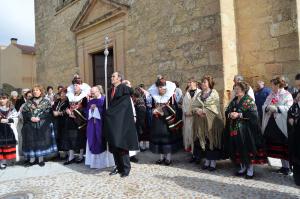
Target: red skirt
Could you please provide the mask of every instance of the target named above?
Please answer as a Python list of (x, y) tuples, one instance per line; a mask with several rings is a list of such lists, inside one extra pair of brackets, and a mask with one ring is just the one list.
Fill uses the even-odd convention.
[(15, 159), (16, 157), (16, 148), (14, 147), (0, 147), (0, 160), (8, 160)]

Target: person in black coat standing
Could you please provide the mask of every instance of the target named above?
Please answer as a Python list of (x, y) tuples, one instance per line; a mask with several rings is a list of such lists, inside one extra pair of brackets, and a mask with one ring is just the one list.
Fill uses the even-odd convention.
[(108, 142), (110, 150), (113, 154), (116, 166), (116, 168), (109, 175), (114, 175), (119, 173), (121, 177), (125, 177), (129, 175), (131, 167), (129, 155), (129, 151), (135, 151), (139, 150), (137, 133), (136, 131), (135, 122), (136, 120), (134, 115), (132, 101), (131, 99), (132, 89), (124, 84), (122, 84), (122, 75), (118, 72), (114, 72), (111, 77), (111, 80), (113, 87), (109, 90), (107, 98), (108, 98), (108, 108), (105, 113), (104, 120), (104, 129), (105, 137)]

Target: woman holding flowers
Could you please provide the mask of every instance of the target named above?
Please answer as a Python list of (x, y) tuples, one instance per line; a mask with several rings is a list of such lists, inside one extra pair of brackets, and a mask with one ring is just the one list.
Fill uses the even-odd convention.
[(277, 76), (271, 80), (272, 93), (268, 96), (263, 106), (263, 112), (262, 129), (266, 143), (266, 148), (268, 157), (278, 158), (281, 159), (282, 167), (276, 172), (286, 175), (290, 173), (289, 159), (288, 154), (288, 139), (287, 120), (288, 112), (289, 108), (293, 105), (293, 98), (291, 94), (287, 91), (284, 88), (286, 84), (283, 77)]

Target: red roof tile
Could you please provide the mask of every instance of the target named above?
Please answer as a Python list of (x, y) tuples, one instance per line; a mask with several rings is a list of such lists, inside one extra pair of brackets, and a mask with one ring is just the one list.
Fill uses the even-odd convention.
[(22, 50), (22, 53), (25, 54), (35, 54), (35, 48), (36, 47), (23, 45), (17, 44), (14, 45), (21, 50)]

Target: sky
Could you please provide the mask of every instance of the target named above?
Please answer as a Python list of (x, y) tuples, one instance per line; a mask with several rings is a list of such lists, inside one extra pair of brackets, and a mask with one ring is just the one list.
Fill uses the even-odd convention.
[(34, 0), (0, 0), (0, 45), (4, 45), (6, 46), (10, 44), (10, 38), (18, 38), (18, 43), (20, 44), (33, 46), (35, 42), (35, 30), (34, 7)]

